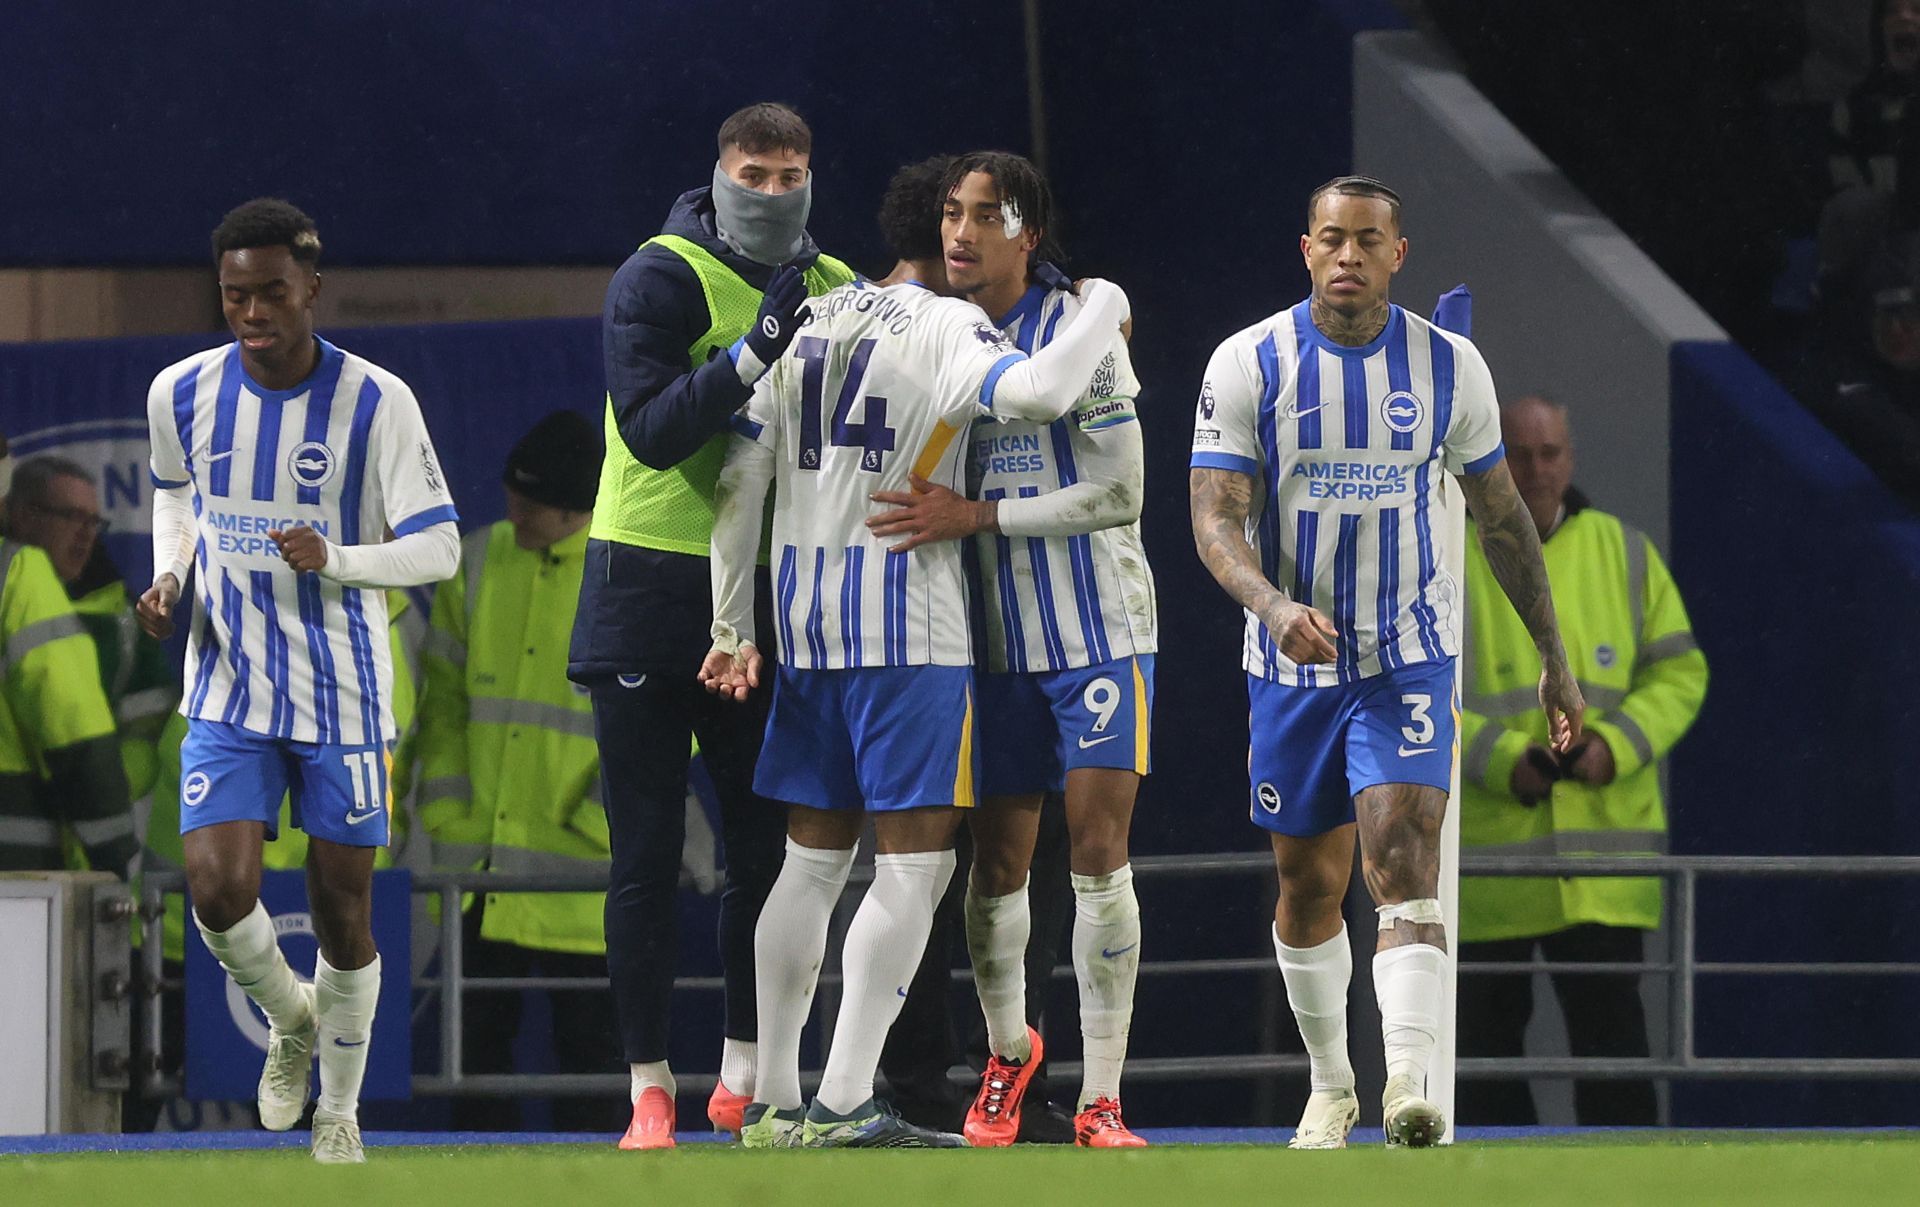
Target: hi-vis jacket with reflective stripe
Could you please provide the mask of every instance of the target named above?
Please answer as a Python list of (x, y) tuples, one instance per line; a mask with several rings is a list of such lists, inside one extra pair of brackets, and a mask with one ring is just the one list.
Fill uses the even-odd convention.
[(11, 540), (0, 540), (0, 871), (62, 869), (62, 825), (80, 842), (94, 868), (124, 874), (137, 849), (125, 775), (116, 749), (114, 717), (101, 684), (97, 651), (45, 552)]
[(165, 647), (141, 631), (126, 584), (116, 577), (73, 597), (74, 610), (95, 641), (102, 683), (115, 715), (123, 763), (132, 797), (143, 797), (153, 788), (158, 766), (157, 742), (182, 693), (168, 668)]
[[(590, 870), (604, 877), (609, 865), (608, 828), (600, 801), (599, 768), (589, 697), (566, 679), (568, 645), (582, 578), (587, 537), (584, 530), (543, 551), (519, 549), (510, 523), (503, 521), (465, 537), (460, 574), (437, 587), (423, 659), (424, 679), (418, 746), (421, 824), (435, 839), (435, 865), (512, 872)], [(489, 894), (482, 923), (484, 937), (535, 949), (603, 954), (603, 893)]]
[[(1568, 657), (1587, 703), (1586, 727), (1605, 741), (1616, 763), (1616, 780), (1600, 789), (1566, 779), (1555, 784), (1550, 799), (1528, 808), (1509, 793), (1511, 774), (1529, 744), (1547, 740), (1546, 721), (1537, 697), (1541, 663), (1522, 622), (1497, 584), (1477, 540), (1467, 542), (1466, 575), (1468, 618), (1463, 674), (1461, 844), (1475, 853), (1649, 855), (1665, 851), (1667, 825), (1657, 764), (1692, 724), (1704, 699), (1708, 673), (1674, 580), (1646, 537), (1607, 513), (1587, 508), (1570, 513), (1544, 543), (1545, 561)], [(1551, 879), (1464, 878), (1461, 885), (1461, 939), (1468, 942), (1549, 934), (1581, 922), (1657, 929), (1662, 912), (1658, 879), (1583, 877)]]

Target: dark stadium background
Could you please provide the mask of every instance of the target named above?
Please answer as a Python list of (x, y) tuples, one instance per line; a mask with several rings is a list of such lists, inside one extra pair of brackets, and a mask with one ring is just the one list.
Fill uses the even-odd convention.
[[(133, 7), (11, 0), (0, 40), (0, 265), (172, 266), (204, 262), (208, 229), (236, 201), (265, 192), (289, 197), (318, 217), (331, 270), (388, 265), (617, 265), (685, 189), (707, 183), (717, 123), (740, 103), (773, 97), (796, 104), (816, 130), (814, 235), (865, 272), (886, 270), (872, 216), (891, 170), (928, 154), (987, 146), (1032, 152), (1021, 3), (1007, 0), (951, 5), (571, 1), (547, 6), (356, 0), (303, 7), (161, 2)], [(1382, 0), (1253, 0), (1186, 6), (1048, 0), (1042, 7), (1047, 155), (1073, 269), (1120, 280), (1133, 300), (1149, 459), (1145, 527), (1163, 602), (1154, 764), (1136, 819), (1138, 853), (1262, 849), (1245, 815), (1245, 708), (1238, 656), (1240, 620), (1192, 555), (1184, 491), (1191, 396), (1216, 341), (1305, 292), (1295, 241), (1307, 192), (1351, 165), (1351, 36), (1401, 20)], [(1916, 677), (1914, 583), (1881, 555), (1850, 478), (1796, 457), (1791, 415), (1769, 430), (1675, 394), (1673, 445), (1672, 561), (1715, 675), (1705, 715), (1671, 765), (1676, 853), (1903, 853), (1920, 849), (1920, 812), (1906, 807), (1920, 756), (1904, 694)], [(468, 526), (501, 516), (496, 466), (527, 422), (552, 407), (600, 408), (597, 322), (553, 320), (483, 327), (368, 330), (351, 345), (410, 380), (422, 399)], [(1892, 979), (1703, 984), (1698, 1045), (1706, 1055), (1918, 1055), (1912, 989)], [(1888, 935), (1918, 959), (1911, 887), (1854, 880), (1810, 889), (1769, 884), (1703, 895), (1702, 958), (1885, 958)], [(1264, 1029), (1295, 1042), (1275, 978), (1142, 979), (1132, 1052), (1156, 1056), (1252, 1051)], [(37, 426), (12, 399), (111, 392), (134, 418), (153, 371), (207, 340), (169, 339), (0, 348), (0, 399), (9, 425)], [(1696, 1083), (1675, 1088), (1676, 1124), (1910, 1122), (1920, 1088), (1819, 1083), (1786, 1088)], [(1143, 882), (1149, 956), (1253, 956), (1267, 950), (1267, 881)], [(1130, 1118), (1144, 1125), (1250, 1118), (1259, 1106), (1250, 1082), (1135, 1088)], [(717, 1023), (683, 1013), (677, 1066), (711, 1068)], [(686, 972), (702, 974), (711, 916), (689, 913)], [(1895, 635), (1820, 656), (1801, 645), (1862, 632)], [(1677, 358), (1676, 374), (1751, 370)], [(145, 557), (137, 538), (117, 547), (130, 565)], [(741, 46), (782, 48), (746, 66)], [(1396, 298), (1425, 313), (1434, 298)], [(1829, 1035), (1837, 1011), (1856, 1023)]]

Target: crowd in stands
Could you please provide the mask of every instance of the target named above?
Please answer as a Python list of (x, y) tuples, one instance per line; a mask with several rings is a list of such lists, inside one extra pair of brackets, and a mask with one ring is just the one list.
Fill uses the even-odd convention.
[(1601, 209), (1899, 495), (1920, 506), (1920, 150), (1920, 0), (1678, 0), (1657, 6), (1584, 4), (1563, 0), (1424, 0), (1423, 11), (1484, 93)]

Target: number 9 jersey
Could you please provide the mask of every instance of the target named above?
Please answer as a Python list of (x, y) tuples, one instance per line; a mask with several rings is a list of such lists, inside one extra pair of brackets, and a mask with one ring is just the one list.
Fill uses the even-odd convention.
[(1023, 355), (969, 302), (937, 296), (916, 283), (882, 287), (856, 281), (814, 300), (812, 317), (784, 355), (770, 368), (733, 424), (736, 431), (773, 451), (775, 480), (771, 549), (775, 620), (782, 662), (803, 669), (972, 664), (967, 591), (960, 541), (934, 542), (900, 555), (869, 534), (865, 521), (878, 511), (872, 492), (910, 490), (910, 474), (964, 493), (968, 430), (978, 418), (992, 418), (996, 382)]

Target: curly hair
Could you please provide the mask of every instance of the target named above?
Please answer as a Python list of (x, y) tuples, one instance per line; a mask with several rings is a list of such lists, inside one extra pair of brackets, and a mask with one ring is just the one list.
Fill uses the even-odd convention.
[(227, 213), (212, 235), (212, 246), (216, 267), (225, 252), (243, 249), (279, 246), (287, 247), (294, 260), (310, 267), (317, 265), (322, 247), (316, 225), (308, 215), (287, 201), (276, 198), (258, 198), (244, 203)]
[(923, 260), (939, 258), (942, 250), (940, 234), (941, 206), (945, 194), (940, 190), (953, 156), (940, 155), (900, 168), (889, 181), (878, 215), (878, 224), (888, 247), (897, 260)]

